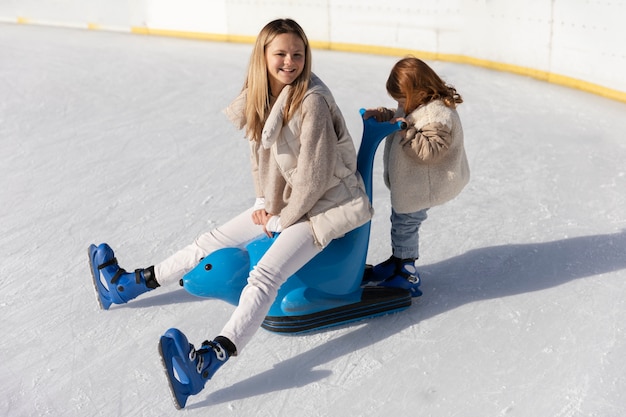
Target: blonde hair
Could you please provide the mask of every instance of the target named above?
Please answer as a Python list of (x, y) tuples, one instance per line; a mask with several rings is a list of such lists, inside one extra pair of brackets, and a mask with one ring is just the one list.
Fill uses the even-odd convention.
[(246, 134), (249, 139), (259, 141), (261, 137), (263, 126), (270, 112), (270, 93), (267, 66), (265, 55), (266, 48), (279, 34), (294, 34), (301, 38), (305, 47), (305, 64), (302, 72), (298, 78), (292, 83), (286, 105), (284, 116), (284, 123), (289, 121), (301, 104), (308, 87), (311, 74), (311, 55), (309, 43), (305, 33), (298, 23), (291, 19), (277, 19), (267, 24), (260, 32), (256, 40), (250, 60), (246, 79), (243, 88), (247, 90), (247, 94), (245, 110)]
[(406, 57), (397, 62), (392, 69), (386, 84), (386, 88), (389, 95), (396, 100), (405, 100), (404, 108), (405, 114), (409, 114), (419, 106), (437, 99), (441, 99), (447, 107), (454, 108), (463, 101), (462, 97), (459, 95), (454, 87), (446, 84), (426, 63), (415, 57)]

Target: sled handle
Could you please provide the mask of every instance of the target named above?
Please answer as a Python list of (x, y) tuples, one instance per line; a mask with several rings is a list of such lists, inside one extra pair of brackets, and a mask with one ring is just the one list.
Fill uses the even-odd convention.
[(365, 120), (363, 117), (366, 110), (361, 107), (360, 112), (363, 124), (363, 131), (362, 138), (357, 157), (357, 168), (363, 179), (366, 191), (371, 203), (372, 199), (372, 183), (374, 156), (379, 145), (385, 137), (397, 131), (407, 129), (407, 124), (403, 121), (398, 121), (394, 123), (386, 122), (378, 122), (372, 117)]

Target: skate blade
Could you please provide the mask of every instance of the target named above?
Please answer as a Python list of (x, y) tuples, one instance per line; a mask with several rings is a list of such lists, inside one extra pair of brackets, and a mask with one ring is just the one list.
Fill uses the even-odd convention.
[(161, 362), (165, 372), (168, 381), (168, 385), (174, 405), (179, 410), (183, 409), (189, 396), (182, 391), (185, 386), (177, 377), (173, 362), (173, 356), (172, 351), (176, 351), (175, 344), (172, 339), (164, 336), (161, 336), (159, 343), (159, 353), (161, 358)]
[(92, 282), (98, 304), (101, 310), (108, 310), (111, 304), (111, 303), (103, 297), (102, 293), (103, 289), (100, 288), (99, 277), (100, 274), (97, 268), (93, 262), (93, 255), (97, 247), (93, 244), (88, 247), (88, 255), (91, 275), (92, 277)]

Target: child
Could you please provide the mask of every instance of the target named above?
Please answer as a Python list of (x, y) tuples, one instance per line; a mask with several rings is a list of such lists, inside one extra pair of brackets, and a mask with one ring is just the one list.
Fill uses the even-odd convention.
[(374, 117), (379, 121), (392, 121), (403, 120), (407, 122), (408, 128), (387, 137), (384, 150), (384, 178), (386, 186), (390, 189), (391, 203), (391, 232), (392, 254), (390, 258), (366, 270), (363, 283), (375, 283), (382, 286), (406, 288), (415, 296), (421, 296), (419, 275), (415, 267), (415, 261), (419, 256), (419, 227), (426, 218), (428, 209), (446, 202), (457, 196), (469, 181), (469, 168), (464, 148), (463, 132), (456, 105), (464, 102), (456, 89), (448, 85), (424, 62), (414, 57), (407, 57), (397, 62), (392, 69), (386, 84), (387, 93), (397, 101), (397, 111), (381, 107), (366, 111), (364, 118)]
[(176, 283), (206, 255), (223, 247), (241, 247), (259, 236), (279, 233), (274, 242), (250, 273), (236, 309), (217, 337), (196, 350), (179, 329), (169, 329), (161, 339), (161, 344), (168, 343), (183, 350), (181, 356), (190, 362), (178, 365), (189, 371), (185, 395), (175, 398), (179, 407), (184, 407), (188, 395), (197, 394), (214, 374), (229, 358), (241, 352), (262, 323), (283, 282), (309, 261), (334, 239), (370, 221), (373, 212), (360, 175), (356, 172), (356, 152), (342, 115), (326, 85), (311, 72), (311, 51), (306, 35), (300, 26), (292, 19), (278, 19), (267, 24), (258, 35), (249, 64), (247, 76), (241, 93), (226, 109), (227, 116), (239, 129), (243, 129), (250, 142), (252, 171), (256, 195), (255, 205), (218, 228), (201, 235), (192, 243), (161, 263), (129, 274), (119, 267), (109, 245), (92, 246), (90, 258), (95, 281), (105, 280), (110, 291), (101, 301), (106, 309), (111, 303), (122, 304), (161, 285)]

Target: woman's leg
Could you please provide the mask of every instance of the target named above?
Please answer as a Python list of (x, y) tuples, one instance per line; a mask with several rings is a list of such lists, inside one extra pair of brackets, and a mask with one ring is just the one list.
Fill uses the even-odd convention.
[(157, 280), (161, 285), (179, 281), (182, 276), (196, 266), (202, 258), (219, 249), (227, 247), (242, 247), (264, 233), (262, 226), (254, 224), (251, 217), (252, 209), (249, 209), (220, 226), (199, 236), (193, 243), (185, 247), (160, 263), (155, 265), (155, 275)]
[(313, 236), (308, 222), (300, 222), (285, 229), (262, 257), (250, 273), (248, 283), (242, 292), (238, 306), (223, 329), (220, 335), (229, 339), (235, 346), (238, 353), (242, 350), (261, 325), (265, 317), (276, 297), (278, 289), (286, 280), (320, 252), (320, 248), (315, 245)]

